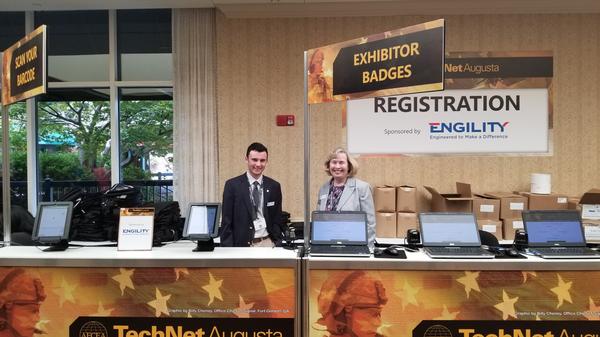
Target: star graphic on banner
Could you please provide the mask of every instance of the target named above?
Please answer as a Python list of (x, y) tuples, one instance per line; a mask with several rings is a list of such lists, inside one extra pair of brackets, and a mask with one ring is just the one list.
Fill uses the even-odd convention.
[(476, 290), (474, 291), (480, 292), (480, 289), (478, 284), (477, 279), (480, 273), (481, 272), (475, 272), (465, 271), (465, 276), (458, 278), (457, 281), (458, 282), (464, 285), (464, 287), (466, 294), (466, 295), (468, 299), (471, 291), (472, 290)]
[(434, 318), (434, 320), (455, 320), (459, 312), (460, 311), (454, 312), (449, 312), (446, 305), (444, 303), (443, 308), (443, 310), (441, 316)]
[(192, 318), (191, 311), (188, 311), (187, 314), (187, 318)]
[(558, 303), (556, 307), (557, 308), (558, 308), (563, 305), (565, 300), (566, 301), (572, 304), (572, 300), (569, 291), (572, 285), (572, 281), (566, 282), (564, 282), (559, 274), (557, 274), (558, 280), (558, 286), (553, 288), (551, 288), (551, 291), (557, 295)]
[(35, 324), (35, 328), (41, 331), (47, 332), (46, 330), (46, 326), (50, 321), (51, 320), (41, 319)]
[(213, 275), (209, 272), (209, 283), (206, 285), (201, 287), (208, 293), (209, 297), (209, 301), (207, 305), (211, 305), (214, 300), (214, 298), (216, 298), (222, 301), (223, 300), (220, 289), (221, 286), (223, 281), (222, 279), (218, 281), (214, 279)]
[(132, 269), (128, 270), (124, 268), (120, 268), (120, 274), (113, 276), (112, 279), (119, 283), (120, 291), (121, 289), (121, 294), (124, 295), (124, 290), (127, 288), (135, 289), (131, 278), (134, 272), (134, 269)]
[(589, 299), (589, 310), (582, 315), (585, 317), (589, 320), (593, 320), (595, 321), (600, 320), (600, 306), (596, 306), (594, 302), (590, 296)]
[(522, 271), (523, 279), (524, 277), (523, 283), (527, 282), (529, 274), (530, 275), (533, 277), (537, 277), (537, 275), (535, 271)]
[(176, 280), (179, 280), (181, 276), (181, 275), (186, 274), (184, 275), (189, 275), (189, 271), (188, 268), (174, 268), (174, 270), (176, 274)]
[(105, 309), (101, 301), (99, 301), (98, 306), (97, 312), (91, 315), (92, 316), (102, 316), (107, 317), (105, 316), (110, 316), (112, 312), (115, 309)]
[(156, 317), (160, 317), (162, 313), (163, 313), (169, 317), (169, 313), (167, 305), (167, 301), (170, 299), (171, 295), (169, 294), (163, 296), (160, 292), (158, 288), (156, 288), (156, 299), (149, 302), (147, 304), (155, 309), (155, 315)]
[(419, 305), (418, 304), (416, 296), (420, 289), (421, 288), (412, 287), (405, 279), (403, 287), (401, 291), (397, 291), (396, 294), (401, 300), (402, 298), (402, 309), (404, 310), (405, 307), (409, 304)]
[(73, 293), (77, 286), (69, 284), (64, 278), (62, 278), (60, 287), (59, 288), (55, 288), (52, 292), (59, 296), (59, 307), (63, 307), (64, 303), (67, 302), (75, 303), (75, 301)]
[(540, 319), (539, 314), (536, 314), (536, 319), (534, 320), (539, 321), (541, 321), (541, 317)]
[(507, 320), (509, 316), (511, 316), (515, 318), (517, 318), (515, 310), (515, 303), (518, 301), (519, 297), (509, 298), (509, 297), (505, 290), (503, 290), (503, 301), (493, 306), (497, 309), (502, 312), (503, 320)]
[(241, 295), (239, 295), (239, 306), (234, 310), (237, 310), (233, 313), (239, 318), (249, 318), (250, 316), (249, 310), (254, 307), (254, 302), (249, 303), (245, 303), (245, 302)]

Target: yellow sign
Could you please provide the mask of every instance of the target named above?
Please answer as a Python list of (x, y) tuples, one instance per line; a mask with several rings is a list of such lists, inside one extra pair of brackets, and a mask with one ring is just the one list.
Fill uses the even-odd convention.
[(2, 88), (2, 104), (5, 105), (11, 104), (46, 92), (46, 26), (42, 25), (10, 47), (4, 51), (3, 55)]
[(441, 19), (417, 25), (308, 50), (306, 63), (308, 95), (307, 99), (309, 104), (373, 97), (441, 90), (444, 90), (444, 47), (445, 21)]

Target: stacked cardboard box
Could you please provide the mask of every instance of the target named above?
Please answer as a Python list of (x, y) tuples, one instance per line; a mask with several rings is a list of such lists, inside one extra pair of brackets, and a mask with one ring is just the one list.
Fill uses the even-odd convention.
[(498, 199), (500, 203), (500, 209), (499, 216), (502, 223), (502, 238), (506, 240), (514, 240), (514, 234), (516, 229), (523, 229), (522, 211), (528, 209), (528, 199), (523, 196), (507, 192), (492, 192), (483, 194), (488, 198)]
[(417, 190), (415, 186), (403, 185), (396, 188), (397, 195), (396, 204), (397, 219), (396, 226), (396, 233), (397, 237), (405, 237), (408, 229), (417, 229)]
[(439, 193), (435, 188), (428, 186), (423, 186), (432, 194), (431, 204), (433, 212), (472, 212), (472, 204), (473, 198), (470, 184), (456, 182), (457, 193)]
[(495, 198), (488, 197), (484, 195), (475, 195), (473, 202), (473, 212), (477, 220), (479, 229), (489, 232), (495, 236), (499, 240), (503, 240), (502, 227), (502, 223), (500, 220), (500, 200)]
[(376, 187), (374, 193), (374, 200), (376, 215), (376, 237), (396, 237), (396, 190), (395, 186), (385, 185)]
[(579, 202), (579, 206), (581, 207), (581, 216), (584, 228), (585, 237), (588, 242), (600, 242), (600, 189), (591, 189), (582, 196)]
[(416, 206), (417, 202), (416, 187), (405, 185), (396, 187), (388, 185), (375, 187), (374, 197), (376, 216), (376, 237), (404, 237), (407, 229), (412, 228), (416, 228)]
[(528, 204), (529, 210), (563, 210), (568, 209), (568, 196), (561, 194), (537, 194), (529, 192), (519, 192), (519, 194), (528, 198)]

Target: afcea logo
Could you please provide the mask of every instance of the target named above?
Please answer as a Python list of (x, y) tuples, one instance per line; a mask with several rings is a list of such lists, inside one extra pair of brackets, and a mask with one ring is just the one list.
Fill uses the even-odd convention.
[(508, 121), (504, 122), (488, 121), (484, 121), (480, 122), (429, 122), (430, 129), (430, 133), (504, 133), (509, 123)]

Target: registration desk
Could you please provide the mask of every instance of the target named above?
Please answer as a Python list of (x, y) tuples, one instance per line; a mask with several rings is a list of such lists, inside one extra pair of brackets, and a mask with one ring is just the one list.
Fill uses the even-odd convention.
[[(300, 335), (300, 304), (298, 300), (300, 288), (300, 260), (295, 251), (278, 248), (217, 248), (212, 252), (192, 252), (195, 243), (182, 241), (145, 251), (117, 251), (117, 247), (72, 247), (63, 252), (43, 252), (37, 247), (9, 246), (0, 249), (0, 279), (11, 278), (0, 291), (1, 300), (17, 300), (25, 294), (41, 301), (38, 317), (33, 313), (29, 319), (36, 320), (36, 327), (50, 337), (69, 337), (69, 326), (79, 317), (153, 318), (193, 318), (228, 319), (212, 333), (216, 337), (250, 329), (254, 320), (262, 322), (265, 327), (286, 326), (286, 335)], [(96, 324), (87, 326), (83, 334), (75, 332), (77, 336), (90, 336), (103, 337)], [(143, 329), (129, 333), (123, 328), (118, 331), (122, 336), (144, 336)], [(191, 332), (185, 329), (172, 336), (192, 336)], [(119, 335), (104, 324), (109, 336)], [(212, 331), (205, 331), (205, 337), (210, 337)], [(117, 323), (123, 326), (127, 323), (126, 319)], [(230, 332), (232, 325), (239, 326)]]
[[(328, 323), (330, 329), (336, 325), (328, 317), (347, 323), (337, 325), (342, 330), (351, 324), (343, 308), (379, 305), (382, 310), (368, 309), (359, 324), (366, 330), (375, 328), (379, 334), (386, 336), (412, 336), (412, 330), (423, 320), (600, 320), (600, 260), (545, 260), (531, 256), (521, 259), (467, 260), (432, 260), (424, 252), (407, 253), (407, 259), (373, 258), (340, 258), (306, 257), (304, 261), (305, 291), (307, 295), (304, 299), (305, 335), (310, 336), (330, 335), (325, 331)], [(429, 334), (433, 336), (446, 336), (443, 334)]]
[[(213, 324), (219, 328), (218, 333), (207, 330), (204, 337), (243, 337), (318, 336), (331, 335), (326, 331), (328, 313), (335, 311), (339, 320), (346, 307), (377, 304), (363, 318), (364, 327), (373, 326), (383, 336), (411, 336), (413, 328), (423, 320), (545, 320), (600, 320), (600, 261), (588, 260), (553, 261), (530, 257), (522, 259), (466, 260), (431, 260), (423, 252), (407, 253), (407, 259), (298, 257), (296, 252), (279, 248), (216, 248), (214, 252), (194, 254), (192, 242), (177, 242), (148, 251), (120, 252), (114, 247), (73, 247), (64, 252), (43, 252), (36, 247), (6, 247), (0, 249), (0, 301), (18, 300), (33, 293), (41, 303), (38, 316), (34, 311), (29, 317), (46, 336), (104, 337), (96, 332), (99, 324), (69, 332), (69, 327), (79, 316), (103, 324), (108, 331), (105, 337), (191, 337), (193, 329), (171, 334), (143, 334), (144, 330), (128, 331), (123, 328), (116, 332), (112, 327), (136, 324), (135, 319), (145, 318), (150, 325), (171, 319), (180, 319), (171, 325), (192, 323)], [(250, 332), (257, 326), (261, 327), (262, 334)], [(281, 335), (266, 332), (283, 331)]]

